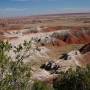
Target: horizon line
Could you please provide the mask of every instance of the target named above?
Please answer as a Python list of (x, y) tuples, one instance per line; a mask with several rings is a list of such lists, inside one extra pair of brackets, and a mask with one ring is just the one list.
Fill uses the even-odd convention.
[(23, 15), (11, 16), (0, 16), (0, 19), (3, 19), (14, 18), (12, 19), (16, 18), (20, 18), (29, 17), (42, 16), (55, 15), (66, 15), (79, 14), (90, 14), (90, 10), (89, 12), (87, 11), (83, 11), (79, 12), (66, 12), (56, 13), (52, 13), (40, 14), (27, 15)]

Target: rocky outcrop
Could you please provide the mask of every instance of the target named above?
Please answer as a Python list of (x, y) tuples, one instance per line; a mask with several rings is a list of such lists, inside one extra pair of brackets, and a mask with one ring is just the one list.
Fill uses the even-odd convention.
[(60, 69), (59, 65), (52, 61), (47, 62), (46, 64), (42, 64), (40, 68), (43, 69), (45, 69), (47, 71), (51, 71), (51, 73), (56, 73), (58, 69), (59, 67)]
[(90, 44), (87, 44), (85, 45), (78, 50), (74, 50), (69, 52), (70, 53), (64, 53), (58, 60), (54, 61), (50, 60), (52, 61), (47, 62), (44, 64), (42, 64), (40, 68), (41, 68), (39, 72), (34, 74), (33, 77), (34, 79), (43, 81), (48, 82), (48, 83), (53, 81), (54, 79), (58, 77), (58, 74), (62, 71), (66, 71), (70, 68), (73, 68), (71, 69), (75, 70), (77, 66), (82, 67), (88, 65), (86, 64), (90, 64), (90, 50), (87, 49), (90, 49)]
[(85, 45), (81, 48), (78, 50), (83, 54), (89, 52), (90, 52), (90, 43), (89, 43)]

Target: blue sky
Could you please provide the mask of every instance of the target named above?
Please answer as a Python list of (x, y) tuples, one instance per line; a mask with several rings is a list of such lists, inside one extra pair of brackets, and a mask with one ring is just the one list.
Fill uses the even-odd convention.
[(88, 11), (89, 13), (90, 9), (90, 0), (0, 0), (0, 16), (19, 16), (34, 15), (43, 14), (58, 13), (77, 12), (86, 12)]

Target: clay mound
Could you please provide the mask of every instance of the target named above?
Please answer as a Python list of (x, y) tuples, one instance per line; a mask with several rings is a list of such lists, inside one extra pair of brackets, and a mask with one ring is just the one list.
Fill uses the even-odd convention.
[(90, 30), (76, 30), (72, 31), (74, 30), (69, 30), (69, 31), (58, 33), (53, 33), (52, 36), (53, 37), (57, 39), (61, 40), (66, 43), (69, 44), (84, 44), (82, 43), (86, 44), (84, 43), (90, 43)]
[(67, 43), (62, 40), (57, 39), (54, 43), (54, 45), (61, 46), (65, 46), (66, 44)]
[(78, 38), (71, 33), (68, 35), (67, 41), (66, 39), (66, 43), (71, 44), (75, 44), (73, 43), (77, 44), (81, 42), (80, 41), (79, 38)]
[(89, 38), (88, 35), (83, 33), (80, 33), (79, 37), (78, 37), (81, 43), (89, 42), (90, 40), (89, 41), (90, 36)]
[[(73, 35), (75, 35), (78, 39), (79, 37), (80, 42), (83, 43), (88, 42), (89, 44), (90, 40), (90, 30), (79, 30), (81, 31), (74, 32)], [(72, 32), (73, 32), (73, 31), (72, 30)]]
[[(64, 46), (68, 44), (83, 44), (90, 43), (90, 30), (61, 30), (55, 31), (53, 30), (57, 30), (52, 28), (51, 28), (49, 33), (49, 31), (47, 32), (36, 33), (34, 34), (35, 33), (30, 34), (30, 33), (25, 35), (24, 33), (23, 36), (20, 32), (18, 35), (16, 33), (14, 37), (12, 34), (12, 38), (8, 39), (11, 40), (15, 39), (15, 36), (19, 37), (19, 39), (17, 39), (17, 42), (19, 42), (33, 38), (35, 39), (35, 42), (42, 46), (42, 45), (46, 46), (44, 45), (51, 45), (56, 46), (54, 45), (59, 46)], [(5, 38), (7, 39), (6, 36)]]
[(81, 65), (85, 66), (90, 64), (90, 52), (86, 52), (88, 53), (83, 54), (82, 58), (84, 59), (80, 60)]
[[(86, 30), (81, 30), (77, 32), (74, 32), (73, 34), (73, 30), (69, 33), (68, 37), (69, 36), (67, 39), (68, 44), (69, 43), (75, 43), (75, 44), (79, 43), (77, 44), (82, 43), (87, 43), (85, 42), (89, 43), (90, 41), (90, 37), (87, 32), (87, 30), (85, 31)], [(78, 36), (77, 34), (78, 32)], [(89, 32), (90, 32), (90, 31), (89, 30)]]

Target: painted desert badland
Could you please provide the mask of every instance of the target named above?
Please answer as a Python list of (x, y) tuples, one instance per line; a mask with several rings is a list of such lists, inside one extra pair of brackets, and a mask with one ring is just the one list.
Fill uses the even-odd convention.
[[(14, 62), (16, 59), (17, 54), (13, 52), (15, 51), (15, 49), (19, 44), (20, 48), (18, 49), (23, 48), (20, 52), (23, 57), (23, 61), (26, 65), (28, 63), (31, 67), (31, 80), (37, 80), (48, 83), (52, 83), (55, 78), (56, 81), (56, 77), (57, 79), (59, 73), (62, 71), (66, 72), (67, 70), (71, 68), (72, 68), (74, 71), (77, 66), (83, 68), (90, 64), (90, 13), (67, 13), (63, 14), (58, 14), (40, 15), (32, 16), (20, 17), (2, 18), (0, 20), (0, 40), (5, 42), (7, 41), (12, 44), (12, 49), (8, 54)], [(30, 42), (30, 50), (27, 50), (22, 47), (23, 43), (25, 44), (25, 42)]]

